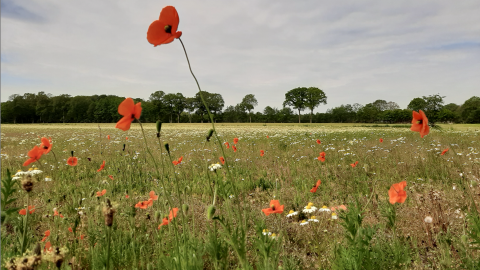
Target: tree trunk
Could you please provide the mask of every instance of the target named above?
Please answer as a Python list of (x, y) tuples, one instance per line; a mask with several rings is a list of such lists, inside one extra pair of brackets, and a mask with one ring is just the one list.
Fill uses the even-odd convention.
[(177, 123), (179, 123), (179, 119), (180, 115), (179, 113), (177, 116)]
[(300, 110), (298, 111), (299, 113), (299, 123), (301, 123), (301, 117)]
[(313, 110), (311, 110), (310, 117), (310, 123), (312, 123)]

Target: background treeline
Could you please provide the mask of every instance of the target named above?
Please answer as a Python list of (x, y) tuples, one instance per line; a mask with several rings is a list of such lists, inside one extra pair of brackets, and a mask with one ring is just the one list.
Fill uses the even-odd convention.
[[(401, 109), (396, 102), (380, 100), (364, 105), (356, 103), (343, 105), (330, 109), (325, 113), (319, 113), (313, 114), (313, 110), (321, 104), (326, 104), (326, 97), (323, 91), (314, 87), (299, 87), (291, 90), (285, 94), (285, 101), (279, 108), (267, 106), (260, 112), (252, 112), (258, 103), (254, 95), (250, 94), (245, 96), (237, 105), (225, 107), (223, 98), (220, 94), (204, 92), (204, 97), (216, 122), (244, 122), (277, 123), (303, 122), (326, 123), (405, 123), (411, 122), (412, 110), (424, 110), (431, 122), (480, 123), (480, 97), (474, 96), (465, 101), (461, 106), (453, 103), (444, 105), (444, 97), (437, 95), (426, 96), (415, 98), (410, 102), (406, 109)], [(117, 111), (118, 106), (125, 98), (111, 95), (75, 96), (65, 95), (53, 96), (40, 91), (38, 94), (30, 93), (10, 96), (8, 101), (1, 103), (1, 123), (115, 123), (121, 118)], [(150, 95), (149, 100), (135, 99), (136, 102), (142, 102), (142, 110), (141, 122), (154, 122), (158, 120), (165, 122), (192, 123), (209, 122), (207, 111), (198, 93), (193, 97), (186, 97), (179, 93), (165, 93), (161, 90)], [(306, 109), (307, 113), (302, 114)]]

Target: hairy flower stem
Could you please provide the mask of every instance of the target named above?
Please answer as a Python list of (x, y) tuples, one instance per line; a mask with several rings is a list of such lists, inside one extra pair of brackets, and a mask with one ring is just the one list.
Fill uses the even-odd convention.
[(27, 202), (26, 215), (24, 219), (23, 228), (22, 242), (21, 249), (21, 253), (22, 255), (25, 251), (26, 247), (26, 239), (27, 223), (29, 212), (29, 193), (27, 193)]
[(154, 157), (149, 148), (148, 145), (144, 130), (142, 124), (138, 118), (137, 120), (140, 125), (142, 132), (142, 134), (144, 139), (145, 145), (147, 151), (151, 157), (155, 167), (158, 175), (160, 175), (160, 172), (157, 164)]
[(192, 70), (187, 53), (185, 47), (181, 38), (178, 38), (183, 48), (189, 68), (190, 71), (197, 85), (202, 102), (204, 105), (206, 109), (210, 119), (215, 136), (216, 139), (222, 152), (222, 154), (225, 159), (225, 163), (228, 175), (229, 175), (230, 179), (230, 180), (234, 180), (230, 172), (226, 156), (225, 155), (224, 149), (221, 143), (215, 128), (213, 116), (203, 96), (202, 91), (198, 82)]

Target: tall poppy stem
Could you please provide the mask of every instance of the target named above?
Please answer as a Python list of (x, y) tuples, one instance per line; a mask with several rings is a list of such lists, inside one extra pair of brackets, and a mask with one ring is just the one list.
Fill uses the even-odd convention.
[(27, 193), (27, 201), (26, 214), (23, 225), (23, 230), (21, 250), (21, 254), (23, 254), (25, 252), (26, 246), (26, 237), (27, 225), (29, 210), (30, 212), (29, 205), (29, 193)]
[(215, 137), (217, 141), (222, 152), (223, 157), (225, 157), (225, 163), (228, 175), (230, 176), (231, 180), (233, 180), (233, 178), (230, 172), (227, 159), (224, 150), (223, 146), (218, 137), (217, 134), (214, 123), (213, 117), (207, 104), (203, 96), (202, 91), (199, 84), (197, 79), (194, 74), (192, 70), (191, 65), (189, 61), (188, 55), (186, 51), (185, 47), (181, 38), (178, 38), (181, 43), (182, 47), (184, 51), (189, 68), (190, 71), (197, 85), (202, 102), (204, 105), (206, 109), (210, 119), (212, 126), (212, 128), (215, 134)]

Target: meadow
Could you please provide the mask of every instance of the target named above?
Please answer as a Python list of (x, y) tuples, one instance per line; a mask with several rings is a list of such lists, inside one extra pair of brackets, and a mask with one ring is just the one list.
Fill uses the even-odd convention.
[[(56, 266), (62, 269), (448, 269), (480, 269), (480, 219), (478, 209), (480, 190), (480, 125), (443, 125), (422, 138), (407, 125), (307, 124), (216, 124), (216, 132), (206, 141), (212, 124), (163, 124), (158, 138), (155, 124), (143, 124), (144, 132), (135, 121), (127, 132), (114, 128), (115, 124), (63, 124), (1, 125), (2, 220), (1, 233), (2, 269), (52, 269)], [(41, 137), (52, 138), (52, 150), (24, 168), (30, 148), (41, 143)], [(391, 205), (388, 192), (392, 185), (406, 180), (406, 201)], [(78, 159), (75, 167), (66, 163), (72, 155)], [(324, 162), (318, 157), (321, 152), (326, 153)], [(99, 171), (104, 160), (106, 165)]]

